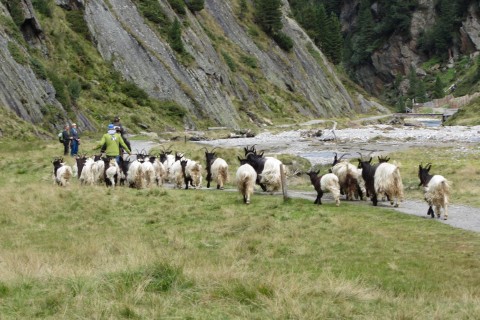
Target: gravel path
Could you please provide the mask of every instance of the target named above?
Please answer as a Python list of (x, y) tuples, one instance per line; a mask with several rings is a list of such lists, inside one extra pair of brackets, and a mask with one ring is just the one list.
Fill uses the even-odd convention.
[[(360, 128), (350, 129), (323, 130), (324, 134), (319, 138), (306, 136), (311, 130), (303, 129), (287, 131), (276, 134), (264, 132), (252, 138), (221, 139), (197, 142), (205, 145), (232, 148), (236, 147), (241, 148), (255, 144), (258, 150), (264, 150), (268, 155), (283, 153), (299, 155), (309, 160), (313, 165), (331, 163), (334, 151), (340, 154), (349, 152), (352, 157), (357, 157), (356, 152), (367, 154), (371, 151), (373, 156), (380, 154), (386, 155), (393, 150), (398, 150), (417, 145), (425, 146), (442, 144), (457, 147), (459, 152), (467, 152), (467, 146), (476, 145), (480, 142), (480, 126), (468, 127), (459, 126), (427, 128), (409, 127), (394, 127), (387, 125), (373, 125)], [(449, 205), (449, 220), (432, 219), (426, 214), (428, 208), (426, 202), (414, 200), (406, 200), (397, 208), (393, 208), (387, 203), (380, 202), (379, 207), (390, 208), (397, 211), (444, 223), (454, 227), (476, 232), (480, 232), (480, 208), (458, 205)], [(289, 197), (315, 200), (315, 193), (289, 190)], [(156, 144), (149, 141), (132, 141), (133, 149), (148, 150)], [(371, 205), (371, 201), (355, 201), (360, 205)], [(326, 202), (333, 201), (326, 196)], [(335, 135), (336, 140), (328, 140)], [(317, 122), (310, 122), (309, 126)]]

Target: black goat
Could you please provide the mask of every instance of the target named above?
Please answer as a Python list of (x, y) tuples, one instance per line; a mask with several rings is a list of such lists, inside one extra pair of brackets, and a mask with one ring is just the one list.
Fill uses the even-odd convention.
[(360, 159), (361, 158), (358, 159), (359, 163), (358, 167), (362, 169), (362, 178), (363, 178), (365, 182), (365, 186), (367, 193), (371, 198), (372, 202), (374, 206), (377, 206), (378, 202), (377, 195), (375, 189), (374, 181), (375, 177), (375, 173), (379, 164), (372, 165), (371, 162), (372, 161), (372, 157), (370, 157), (368, 161)]

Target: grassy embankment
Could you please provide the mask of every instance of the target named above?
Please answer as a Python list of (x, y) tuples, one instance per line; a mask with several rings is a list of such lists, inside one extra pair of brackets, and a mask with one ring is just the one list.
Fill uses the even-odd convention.
[[(146, 319), (162, 318), (219, 319), (324, 319), (332, 318), (375, 319), (475, 319), (480, 317), (480, 234), (451, 228), (435, 221), (397, 213), (391, 210), (343, 202), (339, 208), (330, 203), (315, 207), (310, 201), (294, 199), (284, 203), (281, 197), (255, 194), (251, 206), (245, 206), (236, 192), (164, 189), (136, 190), (126, 188), (82, 187), (75, 180), (67, 189), (52, 185), (50, 160), (61, 149), (61, 145), (38, 142), (9, 142), (2, 140), (0, 144), (0, 199), (2, 205), (0, 243), (0, 312), (2, 319), (119, 318)], [(452, 155), (446, 150), (429, 150), (435, 169), (454, 179), (454, 174), (465, 177), (466, 183), (455, 182), (454, 201), (467, 202), (478, 170), (478, 156), (458, 155), (451, 165), (446, 162)], [(408, 189), (416, 184), (413, 168), (426, 156), (417, 149), (405, 153), (392, 155), (392, 160), (402, 157), (404, 182)], [(308, 183), (297, 178), (292, 187), (306, 188)], [(407, 196), (421, 197), (419, 189), (408, 191)], [(235, 151), (224, 151), (227, 157), (234, 157)], [(85, 141), (83, 148), (91, 147), (91, 142)]]

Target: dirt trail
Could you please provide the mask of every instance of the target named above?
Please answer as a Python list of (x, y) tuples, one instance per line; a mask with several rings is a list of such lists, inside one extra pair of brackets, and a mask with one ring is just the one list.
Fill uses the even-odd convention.
[[(388, 202), (379, 202), (377, 207), (391, 209), (403, 213), (413, 215), (423, 218), (444, 223), (453, 227), (476, 232), (480, 232), (480, 208), (476, 208), (467, 206), (451, 204), (448, 208), (449, 212), (448, 220), (439, 219), (433, 219), (429, 216), (425, 215), (428, 209), (426, 202), (417, 200), (406, 200), (400, 204), (400, 206), (396, 208), (392, 207)], [(313, 192), (308, 192), (289, 190), (289, 196), (293, 198), (299, 198), (311, 200), (313, 204), (316, 194)], [(372, 205), (371, 201), (350, 201), (347, 203), (362, 205)], [(334, 201), (326, 195), (325, 203), (333, 203)]]

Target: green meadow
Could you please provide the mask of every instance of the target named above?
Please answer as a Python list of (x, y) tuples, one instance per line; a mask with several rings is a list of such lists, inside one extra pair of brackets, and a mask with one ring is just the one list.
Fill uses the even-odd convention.
[[(0, 141), (0, 319), (9, 319), (480, 319), (480, 234), (451, 227), (434, 220), (402, 214), (392, 210), (343, 201), (339, 208), (329, 201), (320, 206), (313, 205), (313, 200), (291, 199), (284, 201), (282, 196), (255, 192), (249, 206), (243, 204), (241, 195), (233, 190), (175, 190), (164, 187), (138, 190), (121, 187), (109, 189), (103, 186), (81, 186), (75, 178), (66, 189), (53, 185), (51, 160), (60, 154), (62, 147), (59, 143)], [(470, 147), (461, 154), (454, 148), (441, 148), (428, 151), (435, 161), (432, 170), (447, 176), (453, 185), (452, 202), (479, 207), (477, 181), (479, 165), (477, 148)], [(428, 162), (422, 150), (412, 149), (390, 155), (392, 159), (400, 162), (407, 198), (421, 198), (416, 171), (420, 162)], [(237, 150), (221, 150), (231, 164), (229, 189), (234, 189)], [(313, 190), (305, 177), (290, 177), (290, 189)], [(85, 141), (83, 145), (86, 151), (94, 142)], [(196, 155), (200, 158), (201, 150), (197, 145)], [(66, 161), (73, 166), (73, 158)]]

